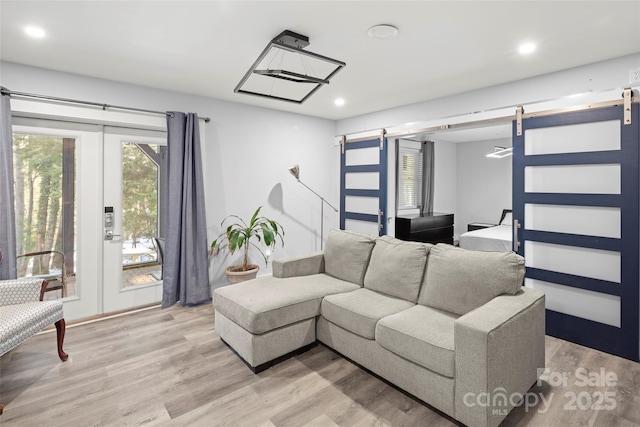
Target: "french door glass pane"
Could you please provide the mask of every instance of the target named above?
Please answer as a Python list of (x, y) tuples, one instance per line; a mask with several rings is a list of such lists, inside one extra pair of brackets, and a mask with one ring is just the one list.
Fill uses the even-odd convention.
[(159, 214), (158, 189), (160, 172), (159, 163), (159, 146), (155, 145), (125, 142), (122, 147), (122, 241), (123, 287), (137, 286), (155, 282), (161, 279), (161, 270), (160, 259), (156, 242), (154, 238), (159, 237)]
[(75, 279), (76, 275), (76, 239), (75, 160), (76, 154), (75, 139), (52, 136), (14, 133), (13, 137), (14, 161), (14, 182), (18, 263), (18, 277), (37, 276), (47, 279), (52, 290), (44, 294), (46, 299), (56, 298), (76, 295)]

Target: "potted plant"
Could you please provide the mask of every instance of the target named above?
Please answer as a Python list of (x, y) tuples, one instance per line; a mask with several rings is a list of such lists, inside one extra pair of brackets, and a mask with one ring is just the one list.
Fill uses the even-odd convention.
[[(242, 282), (256, 277), (259, 267), (257, 264), (249, 264), (248, 259), (249, 246), (256, 247), (263, 257), (266, 265), (268, 261), (267, 257), (262, 248), (252, 241), (252, 237), (263, 243), (269, 248), (275, 245), (278, 237), (283, 247), (284, 229), (279, 223), (263, 216), (259, 216), (262, 205), (256, 210), (248, 223), (236, 215), (231, 215), (227, 217), (221, 222), (221, 227), (225, 230), (211, 243), (210, 255), (217, 256), (221, 250), (227, 248), (232, 255), (237, 250), (244, 249), (244, 255), (242, 264), (229, 266), (225, 270), (231, 284)], [(238, 220), (230, 224), (226, 224), (233, 219)]]

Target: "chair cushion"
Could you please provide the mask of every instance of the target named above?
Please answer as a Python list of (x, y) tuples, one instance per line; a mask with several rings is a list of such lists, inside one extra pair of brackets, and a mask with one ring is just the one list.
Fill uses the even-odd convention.
[(438, 244), (431, 249), (423, 286), (417, 303), (459, 315), (462, 315), (488, 302), (497, 296), (504, 294), (516, 294), (520, 290), (523, 283), (525, 269), (524, 258), (512, 252), (485, 252), (468, 250), (443, 244)]
[(40, 298), (40, 294), (43, 280), (40, 278), (27, 277), (18, 279), (0, 281), (0, 306), (19, 304), (29, 302), (38, 302)]
[(352, 292), (330, 295), (324, 298), (321, 307), (321, 314), (327, 320), (345, 329), (362, 337), (373, 340), (375, 336), (375, 328), (378, 321), (384, 317), (414, 306), (414, 304), (404, 300), (388, 296), (365, 288), (361, 288)]
[(214, 292), (214, 306), (216, 310), (249, 332), (259, 334), (303, 320), (311, 318), (319, 315), (322, 298), (327, 295), (359, 289), (357, 285), (323, 274), (286, 278), (277, 278), (266, 276), (237, 284), (217, 288)]
[(333, 277), (363, 286), (364, 278), (374, 244), (373, 238), (367, 235), (349, 231), (332, 229), (328, 235), (324, 250), (325, 268), (325, 272)]
[(381, 319), (377, 324), (375, 336), (376, 342), (393, 353), (440, 374), (452, 378), (454, 377), (454, 323), (458, 316), (453, 314), (420, 305), (417, 305), (408, 309)]
[(63, 318), (63, 304), (61, 300), (54, 300), (50, 301), (40, 301), (11, 305), (7, 305), (0, 307), (0, 355), (4, 354), (18, 345), (39, 331)]
[(425, 269), (428, 251), (433, 245), (413, 242), (405, 242), (401, 240), (385, 236), (376, 239), (364, 280), (364, 287), (412, 302), (417, 301)]

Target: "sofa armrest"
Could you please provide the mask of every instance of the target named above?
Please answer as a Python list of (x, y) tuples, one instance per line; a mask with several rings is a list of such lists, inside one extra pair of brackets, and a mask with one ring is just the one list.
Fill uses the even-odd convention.
[(528, 391), (540, 374), (538, 370), (545, 367), (545, 295), (539, 291), (524, 287), (517, 295), (501, 295), (456, 320), (454, 328), (455, 352), (455, 418), (470, 426), (497, 426), (518, 402), (518, 398)]
[(43, 284), (43, 278), (20, 278), (20, 279), (0, 281), (0, 306), (19, 304), (29, 302), (35, 302), (40, 300), (41, 292)]
[(272, 266), (273, 276), (279, 278), (302, 276), (324, 273), (325, 270), (324, 255), (323, 251), (307, 255), (276, 260), (274, 260)]

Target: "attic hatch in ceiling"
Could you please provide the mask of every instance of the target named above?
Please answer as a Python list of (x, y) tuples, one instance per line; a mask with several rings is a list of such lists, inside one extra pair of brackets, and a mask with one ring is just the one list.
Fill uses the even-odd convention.
[(309, 44), (309, 38), (291, 31), (285, 30), (270, 42), (235, 88), (234, 92), (291, 102), (301, 104), (325, 84), (347, 64), (343, 62), (304, 50)]

